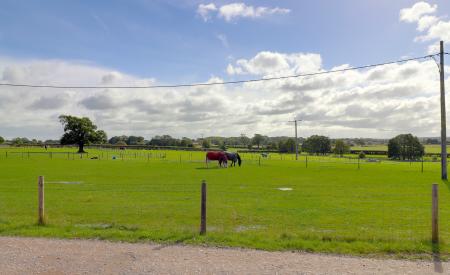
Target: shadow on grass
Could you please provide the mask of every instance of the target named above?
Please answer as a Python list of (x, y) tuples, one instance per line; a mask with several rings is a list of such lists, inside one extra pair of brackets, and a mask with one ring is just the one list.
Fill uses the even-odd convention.
[(439, 243), (435, 244), (432, 244), (432, 250), (433, 254), (432, 255), (434, 266), (434, 272), (439, 273), (443, 273), (442, 259), (441, 258), (440, 247)]
[(194, 169), (201, 170), (208, 170), (221, 169), (220, 167), (216, 166), (212, 167), (198, 167)]
[(450, 192), (450, 182), (447, 180), (442, 180), (442, 182), (446, 185)]

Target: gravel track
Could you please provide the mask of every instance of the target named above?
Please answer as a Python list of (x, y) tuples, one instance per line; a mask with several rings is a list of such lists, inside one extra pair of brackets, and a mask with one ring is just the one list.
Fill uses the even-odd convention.
[(119, 243), (91, 240), (66, 240), (35, 238), (0, 237), (0, 274), (450, 274), (450, 262), (431, 262), (421, 261), (387, 260), (304, 253), (294, 252), (269, 252), (246, 249), (234, 249), (192, 246)]

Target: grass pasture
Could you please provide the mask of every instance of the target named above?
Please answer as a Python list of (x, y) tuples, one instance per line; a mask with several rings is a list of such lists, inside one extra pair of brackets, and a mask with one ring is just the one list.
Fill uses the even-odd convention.
[[(259, 155), (243, 154), (243, 167), (217, 169), (215, 162), (206, 170), (203, 152), (126, 150), (126, 152), (89, 149), (89, 158), (67, 152), (75, 149), (52, 149), (46, 152), (41, 149), (3, 148), (0, 152), (0, 235), (40, 236), (70, 238), (95, 238), (128, 241), (148, 241), (246, 247), (270, 250), (297, 250), (364, 255), (383, 255), (392, 254), (404, 257), (426, 257), (438, 249), (444, 259), (450, 254), (450, 185), (440, 180), (439, 163), (425, 162), (423, 174), (420, 162), (360, 162), (360, 170), (355, 159), (308, 156), (308, 168), (302, 155), (297, 163), (291, 155), (272, 154), (269, 159), (259, 160)], [(431, 185), (434, 181), (439, 183), (440, 199), (440, 231), (441, 243), (438, 248), (431, 246)], [(199, 237), (200, 185), (202, 178), (208, 183), (207, 234)], [(37, 226), (37, 178), (40, 174), (45, 176), (45, 206), (47, 225)], [(100, 159), (89, 159), (95, 155)]]

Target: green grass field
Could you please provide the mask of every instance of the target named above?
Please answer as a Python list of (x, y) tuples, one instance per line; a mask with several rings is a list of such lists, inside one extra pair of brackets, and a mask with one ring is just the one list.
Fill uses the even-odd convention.
[[(158, 151), (130, 150), (125, 152), (89, 150), (89, 157), (63, 153), (73, 149), (52, 149), (52, 153), (38, 154), (25, 152), (45, 152), (41, 149), (1, 148), (0, 153), (0, 235), (38, 236), (72, 238), (94, 238), (135, 242), (151, 241), (169, 243), (201, 244), (246, 247), (270, 250), (296, 250), (364, 255), (392, 255), (400, 257), (429, 257), (437, 248), (445, 259), (450, 256), (450, 185), (440, 180), (439, 163), (425, 162), (422, 174), (421, 163), (379, 162), (360, 162), (360, 170), (355, 159), (308, 156), (308, 168), (302, 155), (297, 163), (291, 155), (273, 154), (259, 163), (259, 155), (243, 154), (243, 167), (219, 169), (215, 163), (206, 170), (203, 152)], [(439, 248), (431, 246), (431, 185), (439, 182), (440, 198), (440, 225), (441, 241)], [(200, 182), (204, 179), (208, 182), (207, 234), (199, 237), (200, 195)], [(40, 174), (45, 176), (45, 206), (47, 225), (37, 226), (37, 178)], [(292, 188), (284, 192), (278, 188)], [(96, 155), (101, 159), (89, 159)]]

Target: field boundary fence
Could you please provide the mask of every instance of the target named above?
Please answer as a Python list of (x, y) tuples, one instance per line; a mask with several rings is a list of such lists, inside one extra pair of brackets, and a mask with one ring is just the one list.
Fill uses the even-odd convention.
[[(420, 207), (425, 207), (422, 217), (414, 217), (414, 213), (409, 213), (412, 222), (423, 223), (417, 227), (421, 229), (419, 237), (411, 236), (407, 234), (414, 235), (414, 233), (407, 228), (412, 224), (405, 224), (403, 228), (389, 228), (389, 213), (374, 214), (374, 219), (377, 219), (378, 225), (383, 225), (382, 231), (392, 235), (391, 237), (385, 238), (388, 242), (390, 238), (403, 240), (404, 239), (423, 240), (425, 232), (428, 231), (428, 239), (434, 246), (443, 241), (439, 229), (439, 193), (438, 184), (434, 183), (431, 186), (431, 190), (430, 194), (422, 194), (421, 196), (409, 194), (401, 195), (402, 199), (415, 199), (419, 198), (423, 201), (429, 201)], [(193, 196), (201, 199), (198, 202), (198, 221), (199, 229), (198, 234), (203, 235), (207, 235), (208, 223), (208, 218), (207, 211), (216, 210), (214, 200), (210, 195), (207, 201), (207, 182), (202, 179), (199, 190), (199, 196)], [(390, 203), (396, 202), (399, 198), (394, 196), (390, 200), (383, 196), (379, 197), (371, 195), (363, 197), (351, 197), (351, 195), (344, 195), (358, 200), (341, 207), (346, 207), (348, 211), (358, 203), (363, 204), (376, 204), (381, 202), (388, 212), (401, 211), (395, 208), (390, 208)], [(44, 225), (49, 221), (45, 214), (45, 204), (44, 195), (45, 185), (44, 176), (39, 176), (37, 182), (38, 206), (37, 204), (38, 214), (38, 225)], [(350, 240), (358, 240), (357, 236), (345, 234), (345, 230), (352, 229), (361, 225), (350, 221), (345, 221), (346, 225), (335, 232), (341, 236), (335, 236), (339, 239)], [(316, 229), (321, 232), (331, 232), (334, 226), (330, 225), (330, 227), (322, 226)], [(272, 207), (271, 211), (292, 211), (292, 209), (280, 207)], [(259, 228), (255, 225), (238, 225), (243, 231), (248, 227)], [(297, 226), (309, 227), (308, 221), (304, 221)], [(406, 216), (411, 209), (407, 208), (402, 210)], [(314, 199), (314, 195), (309, 195), (305, 198)], [(329, 237), (322, 237), (323, 240), (327, 241)], [(446, 233), (445, 240), (450, 237)], [(313, 211), (312, 209), (302, 209), (304, 210)], [(233, 192), (228, 192), (229, 196)], [(143, 192), (143, 190), (139, 190), (138, 192)], [(366, 227), (371, 226), (366, 224)], [(447, 232), (445, 228), (444, 232)], [(337, 196), (332, 197), (337, 198)]]
[[(131, 160), (139, 160), (144, 161), (161, 160), (174, 163), (205, 163), (205, 157), (197, 152), (184, 151), (179, 153), (174, 153), (175, 151), (168, 152), (155, 150), (134, 150), (130, 151), (122, 150), (100, 150), (92, 152), (81, 153), (64, 151), (15, 151), (5, 150), (2, 154), (0, 151), (0, 159), (32, 159), (38, 156), (43, 156), (49, 159), (63, 159), (72, 160), (81, 159), (104, 160), (120, 160), (124, 161)], [(249, 162), (254, 165), (263, 166), (275, 161), (281, 161), (295, 163), (300, 167), (307, 168), (314, 164), (318, 164), (326, 168), (323, 164), (339, 164), (354, 165), (356, 170), (362, 169), (365, 165), (380, 164), (396, 165), (401, 164), (417, 165), (416, 170), (423, 173), (427, 165), (440, 163), (438, 159), (424, 158), (416, 160), (405, 160), (405, 161), (371, 157), (363, 158), (349, 156), (323, 155), (316, 155), (300, 154), (297, 161), (294, 154), (275, 153), (266, 155), (262, 155), (258, 153), (241, 153), (244, 165)]]

